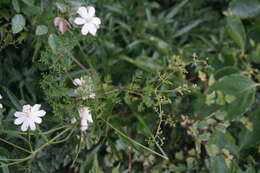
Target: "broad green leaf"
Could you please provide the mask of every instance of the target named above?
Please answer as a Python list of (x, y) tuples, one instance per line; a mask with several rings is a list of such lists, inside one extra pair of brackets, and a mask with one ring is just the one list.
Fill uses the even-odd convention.
[(44, 25), (38, 25), (36, 29), (36, 33), (34, 34), (39, 35), (43, 35), (48, 33), (48, 27)]
[(12, 19), (12, 31), (14, 34), (18, 33), (23, 30), (23, 29), (25, 25), (25, 21), (24, 17), (20, 14), (15, 15)]
[(218, 70), (217, 70), (214, 76), (215, 76), (215, 79), (219, 79), (225, 76), (230, 75), (235, 73), (239, 73), (239, 69), (233, 66), (227, 66), (222, 68)]
[(216, 157), (211, 157), (210, 159), (211, 171), (209, 172), (214, 173), (229, 173), (228, 168), (224, 160), (224, 157), (222, 156), (214, 156)]
[(232, 14), (233, 15), (237, 16), (241, 18), (248, 18), (258, 16), (260, 15), (260, 2), (256, 0), (235, 0), (237, 1), (232, 1), (232, 4), (231, 2), (230, 7)]
[(231, 95), (235, 97), (236, 99), (231, 103), (223, 107), (223, 111), (226, 111), (228, 114), (228, 119), (233, 119), (237, 118), (249, 110), (250, 106), (254, 103), (256, 90), (256, 84), (249, 78), (241, 74), (232, 74), (228, 76), (226, 76), (218, 80), (209, 88), (209, 92), (217, 91), (221, 91), (225, 94)]
[(12, 3), (13, 7), (17, 13), (20, 13), (20, 9), (19, 0), (12, 0)]
[(232, 154), (237, 155), (238, 155), (238, 146), (236, 146), (235, 140), (233, 136), (229, 133), (228, 132), (224, 133), (223, 133), (219, 131), (214, 131), (210, 138), (209, 143), (211, 145), (216, 145), (219, 149), (223, 149), (224, 148), (230, 151)]
[(240, 135), (239, 140), (239, 146), (241, 150), (256, 146), (260, 143), (260, 111), (258, 111), (254, 113), (252, 119), (249, 119), (252, 121), (253, 125), (253, 131), (249, 131), (248, 129), (244, 128)]
[(227, 16), (227, 30), (228, 32), (231, 37), (242, 50), (243, 52), (245, 48), (245, 46), (246, 34), (244, 26), (240, 18), (235, 16)]

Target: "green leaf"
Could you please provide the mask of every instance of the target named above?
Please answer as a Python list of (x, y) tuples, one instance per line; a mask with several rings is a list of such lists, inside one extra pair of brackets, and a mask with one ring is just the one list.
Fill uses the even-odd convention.
[(214, 156), (216, 157), (211, 157), (210, 159), (211, 171), (209, 172), (214, 173), (228, 173), (228, 168), (224, 160), (223, 156)]
[(224, 67), (216, 71), (215, 76), (214, 74), (215, 79), (219, 79), (225, 76), (230, 75), (235, 73), (239, 73), (239, 69), (233, 66), (227, 66), (225, 67)]
[(151, 72), (155, 72), (159, 71), (163, 69), (163, 66), (159, 64), (161, 64), (163, 63), (159, 61), (161, 60), (155, 59), (153, 59), (149, 57), (145, 56), (139, 56), (135, 59), (131, 59), (131, 58), (125, 56), (121, 56), (120, 58), (129, 62), (133, 64), (146, 71)]
[(12, 103), (17, 110), (21, 110), (22, 108), (22, 106), (16, 96), (7, 88), (3, 86), (2, 87), (3, 91), (5, 92)]
[(170, 12), (167, 14), (166, 18), (170, 19), (174, 17), (182, 8), (183, 6), (184, 8), (184, 5), (189, 1), (187, 0), (182, 0), (184, 1), (180, 1), (182, 2), (172, 8)]
[(30, 6), (34, 5), (34, 1), (36, 0), (22, 0), (24, 3)]
[(58, 2), (55, 3), (55, 4), (60, 11), (61, 13), (65, 13), (67, 11), (67, 7), (66, 4)]
[(20, 13), (20, 8), (19, 1), (17, 0), (12, 0), (12, 3), (13, 7), (17, 13)]
[(236, 99), (231, 103), (226, 105), (227, 106), (223, 107), (223, 111), (226, 111), (228, 114), (227, 118), (229, 119), (233, 119), (237, 118), (246, 112), (254, 102), (255, 98), (256, 88), (256, 84), (249, 78), (241, 74), (231, 74), (233, 75), (226, 76), (222, 78), (217, 81), (209, 88), (209, 92), (217, 91), (221, 91), (229, 95), (235, 96)]
[(48, 33), (48, 27), (44, 25), (38, 25), (36, 29), (36, 33), (34, 34), (39, 35), (43, 35)]
[(197, 20), (196, 20), (192, 22), (188, 25), (184, 27), (177, 31), (173, 37), (173, 38), (178, 37), (188, 32), (192, 29), (196, 27), (202, 23), (205, 22), (205, 19), (199, 19)]
[(239, 136), (239, 146), (241, 150), (256, 146), (260, 143), (260, 115), (260, 111), (256, 111), (253, 115), (253, 116), (250, 120), (253, 124), (253, 131), (250, 131), (246, 128), (245, 127)]
[(15, 15), (12, 19), (12, 30), (14, 34), (18, 33), (23, 30), (23, 29), (25, 25), (25, 21), (24, 17), (20, 14)]
[(57, 37), (55, 34), (50, 34), (48, 38), (48, 43), (54, 53), (57, 53), (58, 42)]
[(237, 16), (241, 18), (247, 18), (254, 17), (260, 15), (260, 2), (256, 0), (235, 0), (237, 1), (232, 1), (232, 4), (231, 2), (230, 7), (232, 14), (233, 15)]
[(227, 30), (228, 32), (231, 37), (242, 50), (243, 52), (245, 48), (245, 46), (246, 34), (244, 26), (240, 18), (235, 16), (227, 16)]
[(99, 166), (97, 155), (95, 155), (94, 163), (92, 168), (92, 172), (95, 173), (102, 173), (103, 172)]

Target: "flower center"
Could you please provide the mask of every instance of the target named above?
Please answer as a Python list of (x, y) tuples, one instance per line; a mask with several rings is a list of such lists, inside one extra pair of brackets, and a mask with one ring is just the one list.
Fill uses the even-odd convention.
[(88, 23), (90, 23), (92, 21), (92, 17), (88, 17), (84, 19), (86, 20), (85, 21)]
[(33, 113), (31, 112), (27, 112), (26, 115), (28, 117), (32, 117)]

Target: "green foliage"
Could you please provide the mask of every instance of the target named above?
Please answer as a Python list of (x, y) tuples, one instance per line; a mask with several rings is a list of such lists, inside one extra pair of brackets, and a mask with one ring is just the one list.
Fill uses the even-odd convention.
[[(83, 1), (79, 0), (2, 0), (0, 6), (0, 93), (3, 97), (0, 102), (3, 106), (0, 110), (0, 172), (42, 172), (46, 173), (61, 172), (110, 172), (115, 173), (120, 172), (236, 172), (240, 173), (259, 172), (260, 168), (259, 94), (260, 78), (260, 59), (259, 0), (233, 0), (198, 0), (194, 1), (184, 0), (170, 1), (128, 0), (122, 1), (112, 0), (108, 1), (100, 0)], [(19, 126), (14, 124), (14, 112), (21, 111), (24, 104), (40, 104), (47, 113), (35, 131), (21, 132)], [(96, 36), (81, 34), (81, 28), (73, 22), (77, 14), (78, 6), (95, 6), (97, 15), (102, 22)], [(93, 120), (86, 131), (81, 131), (80, 108), (88, 106)], [(82, 77), (85, 82), (80, 86), (73, 84), (73, 79)], [(54, 26), (55, 18), (59, 16), (59, 25)]]

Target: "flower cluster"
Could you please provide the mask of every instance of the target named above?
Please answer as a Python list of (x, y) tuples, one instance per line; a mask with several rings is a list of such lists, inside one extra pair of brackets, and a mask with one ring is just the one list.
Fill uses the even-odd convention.
[(95, 98), (96, 94), (93, 91), (93, 83), (91, 78), (86, 76), (84, 80), (82, 76), (81, 78), (77, 78), (73, 80), (73, 84), (78, 87), (75, 91), (76, 94), (82, 96), (82, 99), (85, 100), (89, 98)]
[[(86, 78), (81, 77), (73, 80), (73, 84), (78, 87), (75, 91), (76, 94), (82, 96), (82, 98), (83, 100), (91, 98), (91, 99), (95, 98), (96, 95), (95, 94), (93, 91), (93, 86), (92, 79), (89, 77), (84, 77)], [(93, 122), (91, 113), (90, 112), (90, 108), (88, 107), (82, 107), (84, 108), (79, 108), (78, 110), (81, 120), (81, 131), (84, 131), (88, 129), (88, 124), (89, 122)]]

